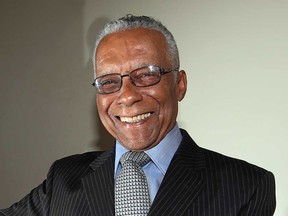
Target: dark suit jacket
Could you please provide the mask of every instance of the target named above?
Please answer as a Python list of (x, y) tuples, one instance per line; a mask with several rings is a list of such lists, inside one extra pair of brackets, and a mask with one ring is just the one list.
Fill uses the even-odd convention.
[[(248, 216), (272, 216), (275, 208), (275, 184), (273, 174), (263, 169), (243, 161), (227, 157), (217, 153), (198, 147), (190, 137), (186, 131), (181, 130), (184, 139), (174, 156), (152, 205), (149, 215), (154, 216), (180, 215), (207, 216), (231, 216), (235, 215)], [(95, 152), (71, 156), (57, 161), (53, 164), (45, 181), (19, 202), (7, 209), (0, 211), (1, 216), (49, 215), (58, 216), (87, 216), (96, 215), (103, 216), (114, 215), (114, 163), (115, 153), (114, 150), (103, 153)]]

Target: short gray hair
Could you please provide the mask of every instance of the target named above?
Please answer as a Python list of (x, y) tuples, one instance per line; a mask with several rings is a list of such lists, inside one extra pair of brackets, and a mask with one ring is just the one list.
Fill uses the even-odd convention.
[(170, 31), (159, 21), (158, 21), (151, 17), (145, 16), (136, 16), (129, 14), (125, 16), (110, 22), (106, 24), (96, 39), (94, 52), (93, 57), (94, 71), (96, 68), (95, 61), (96, 51), (99, 44), (102, 39), (107, 35), (113, 33), (130, 29), (143, 28), (156, 30), (162, 33), (166, 40), (170, 54), (173, 66), (173, 67), (178, 68), (179, 66), (179, 55), (178, 50), (175, 39), (174, 38)]

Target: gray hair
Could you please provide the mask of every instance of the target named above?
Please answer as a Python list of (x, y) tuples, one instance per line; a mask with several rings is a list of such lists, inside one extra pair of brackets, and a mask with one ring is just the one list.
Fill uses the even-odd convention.
[[(179, 55), (178, 50), (175, 39), (171, 33), (161, 22), (156, 20), (151, 17), (145, 16), (138, 16), (130, 15), (130, 14), (110, 22), (106, 24), (96, 39), (94, 52), (93, 57), (94, 70), (96, 70), (95, 59), (96, 53), (97, 48), (101, 40), (107, 35), (113, 33), (130, 29), (143, 28), (156, 30), (162, 33), (166, 40), (170, 54), (170, 56), (172, 61), (173, 67), (178, 68), (179, 66)], [(96, 71), (95, 72), (95, 78), (96, 76)]]

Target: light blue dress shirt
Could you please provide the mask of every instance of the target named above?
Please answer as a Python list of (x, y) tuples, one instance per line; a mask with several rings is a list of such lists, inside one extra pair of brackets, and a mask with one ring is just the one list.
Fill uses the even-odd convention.
[[(170, 163), (172, 159), (182, 140), (182, 135), (179, 128), (177, 122), (174, 127), (164, 138), (160, 143), (151, 149), (144, 152), (148, 154), (151, 159), (151, 161), (142, 168), (147, 178), (150, 196), (151, 203), (152, 203), (156, 195), (162, 181)], [(125, 148), (117, 141), (116, 142), (115, 168), (115, 179), (121, 170), (121, 164), (119, 164), (120, 159), (123, 154), (129, 150)]]

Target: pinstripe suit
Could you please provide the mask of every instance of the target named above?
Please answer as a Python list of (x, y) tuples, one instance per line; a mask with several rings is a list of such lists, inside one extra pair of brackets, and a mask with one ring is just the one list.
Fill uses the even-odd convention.
[[(275, 186), (273, 174), (263, 169), (239, 160), (227, 157), (217, 153), (198, 147), (190, 137), (186, 131), (182, 130), (183, 139), (169, 167), (153, 203), (149, 215), (165, 216), (169, 215), (218, 216), (248, 215), (253, 216), (272, 216), (275, 208)], [(0, 211), (1, 216), (7, 215), (11, 216), (26, 215), (80, 216), (99, 215), (103, 216), (114, 215), (114, 163), (115, 153), (113, 149), (104, 153), (94, 152), (71, 156), (57, 161), (53, 164), (45, 181), (17, 204), (7, 209)]]

